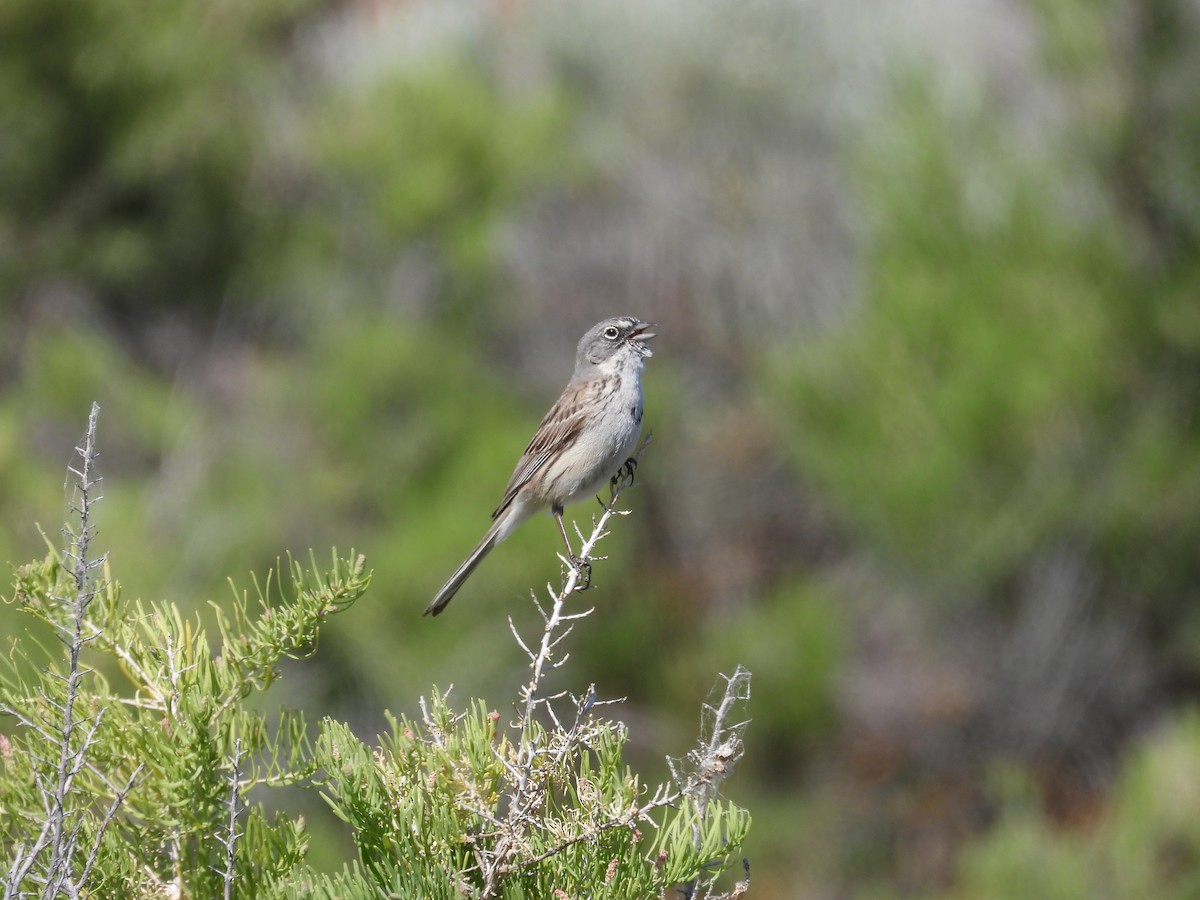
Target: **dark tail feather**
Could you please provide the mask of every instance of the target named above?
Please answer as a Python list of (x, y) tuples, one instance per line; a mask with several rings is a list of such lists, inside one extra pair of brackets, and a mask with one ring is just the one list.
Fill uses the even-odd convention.
[(497, 523), (491, 527), (477, 546), (440, 589), (425, 610), (423, 615), (438, 616), (449, 603), (479, 563), (497, 544)]

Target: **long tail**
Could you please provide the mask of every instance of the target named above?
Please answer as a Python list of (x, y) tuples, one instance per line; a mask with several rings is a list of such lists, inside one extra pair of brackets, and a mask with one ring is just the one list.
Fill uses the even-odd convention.
[(479, 563), (502, 539), (500, 535), (501, 520), (497, 520), (489, 529), (480, 542), (440, 589), (427, 607), (422, 615), (439, 615), (449, 603)]

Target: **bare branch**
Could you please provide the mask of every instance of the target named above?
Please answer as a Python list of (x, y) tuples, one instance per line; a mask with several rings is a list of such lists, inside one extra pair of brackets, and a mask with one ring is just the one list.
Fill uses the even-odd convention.
[(240, 737), (234, 740), (233, 754), (229, 757), (230, 770), (229, 774), (228, 825), (224, 835), (216, 835), (225, 852), (225, 865), (222, 875), (224, 890), (224, 900), (231, 900), (236, 876), (236, 844), (241, 835), (237, 829), (237, 819), (243, 808), (240, 795), (240, 784), (242, 776), (242, 749)]
[[(612, 828), (628, 827), (641, 813), (636, 809), (592, 826), (559, 842), (553, 849), (532, 856), (524, 836), (531, 829), (545, 826), (536, 814), (537, 807), (544, 802), (546, 788), (534, 765), (541, 755), (556, 760), (578, 752), (593, 733), (585, 727), (595, 702), (594, 686), (590, 687), (584, 702), (578, 702), (567, 690), (548, 696), (541, 695), (546, 670), (559, 668), (569, 659), (570, 653), (556, 654), (560, 645), (572, 634), (576, 622), (593, 614), (594, 607), (572, 613), (565, 612), (566, 602), (571, 595), (590, 586), (590, 563), (605, 559), (594, 552), (597, 545), (608, 534), (607, 526), (612, 516), (624, 513), (616, 508), (621, 492), (632, 484), (631, 476), (623, 473), (613, 480), (610, 500), (599, 517), (593, 517), (591, 533), (585, 537), (577, 522), (572, 524), (580, 543), (579, 560), (584, 564), (576, 568), (567, 558), (559, 555), (567, 574), (558, 591), (547, 585), (548, 608), (535, 595), (532, 599), (544, 622), (539, 641), (524, 640), (510, 618), (510, 628), (518, 645), (530, 659), (531, 676), (518, 692), (521, 706), (517, 726), (519, 733), (516, 761), (502, 760), (512, 782), (505, 821), (496, 823), (503, 832), (490, 852), (477, 846), (475, 857), (484, 878), (482, 897), (493, 897), (498, 892), (503, 875), (535, 863)], [(538, 707), (543, 708), (555, 729), (549, 746), (540, 746), (531, 731)], [(576, 704), (575, 724), (565, 732), (554, 703), (570, 697)], [(640, 457), (650, 440), (648, 435), (636, 452), (635, 459)], [(581, 583), (581, 569), (588, 570), (588, 578)]]
[[(745, 751), (742, 736), (749, 723), (745, 718), (733, 723), (727, 721), (748, 702), (750, 695), (750, 673), (739, 664), (732, 676), (721, 675), (702, 708), (701, 719), (701, 736), (699, 745), (682, 758), (667, 758), (678, 789), (692, 803), (696, 816), (692, 827), (694, 846), (699, 850), (702, 844), (702, 833), (710, 802), (716, 796), (721, 782), (730, 775)], [(683, 888), (684, 897), (695, 897), (701, 885), (701, 877)]]
[(65, 698), (60, 709), (61, 718), (56, 736), (59, 756), (50, 795), (48, 822), (49, 833), (45, 848), (49, 851), (44, 897), (55, 896), (58, 891), (77, 896), (80, 885), (75, 884), (71, 874), (82, 815), (70, 808), (68, 800), (75, 777), (83, 766), (87, 751), (94, 740), (98, 719), (77, 747), (74, 735), (83, 724), (75, 715), (81, 680), (87, 673), (80, 663), (81, 651), (95, 630), (85, 629), (88, 607), (96, 595), (94, 573), (103, 560), (89, 560), (89, 549), (96, 530), (92, 520), (92, 506), (100, 497), (98, 492), (101, 479), (96, 475), (96, 429), (99, 406), (93, 402), (84, 441), (76, 449), (80, 462), (68, 469), (76, 477), (70, 507), (79, 518), (78, 531), (66, 525), (62, 531), (67, 542), (63, 554), (64, 562), (73, 563), (74, 596), (63, 600), (68, 614), (59, 627), (60, 636), (68, 648)]
[[(565, 601), (580, 587), (581, 571), (560, 555), (560, 559), (567, 569), (567, 576), (560, 590), (550, 594), (551, 604), (549, 613), (538, 603), (545, 625), (537, 652), (531, 655), (531, 677), (521, 695), (525, 705), (521, 719), (522, 743), (528, 724), (532, 720), (537, 707), (543, 703), (538, 697), (544, 670), (553, 657), (552, 651), (570, 632), (556, 636), (556, 632), (563, 623), (585, 618), (594, 611), (594, 607), (577, 613), (564, 614)], [(632, 477), (623, 473), (613, 480), (610, 499), (598, 519), (593, 518), (593, 530), (585, 540), (576, 523), (575, 528), (582, 542), (578, 558), (585, 564), (603, 559), (594, 554), (596, 546), (607, 534), (606, 527), (611, 517), (618, 514), (617, 504), (622, 492), (632, 484)], [(633, 456), (635, 465), (651, 441), (651, 435), (647, 434)], [(517, 635), (518, 642), (528, 654), (528, 645)]]
[[(92, 672), (81, 660), (84, 649), (102, 635), (100, 629), (89, 617), (89, 607), (105, 587), (101, 580), (107, 556), (92, 557), (92, 545), (95, 538), (94, 507), (102, 498), (96, 438), (99, 406), (93, 403), (84, 436), (67, 471), (69, 521), (62, 530), (64, 541), (61, 559), (69, 580), (66, 592), (54, 595), (52, 622), (67, 654), (63, 672), (46, 671), (47, 678), (59, 685), (53, 697), (43, 693), (28, 713), (5, 709), (51, 747), (47, 759), (33, 752), (34, 777), (45, 812), (38, 835), (31, 843), (18, 846), (5, 880), (4, 897), (28, 896), (29, 885), (38, 885), (40, 897), (78, 897), (89, 892), (86, 884), (96, 862), (103, 837), (142, 770), (140, 766), (123, 785), (109, 773), (100, 771), (88, 757), (100, 737), (105, 708), (89, 715), (81, 712), (82, 683)], [(90, 803), (75, 799), (77, 778), (85, 771), (96, 777), (113, 792), (112, 800), (96, 829), (86, 861), (80, 866), (80, 839), (85, 825), (90, 821)]]
[(96, 861), (104, 834), (145, 768), (145, 764), (140, 762), (123, 787), (117, 790), (100, 824), (94, 840), (92, 850), (79, 880), (80, 884), (85, 884)]

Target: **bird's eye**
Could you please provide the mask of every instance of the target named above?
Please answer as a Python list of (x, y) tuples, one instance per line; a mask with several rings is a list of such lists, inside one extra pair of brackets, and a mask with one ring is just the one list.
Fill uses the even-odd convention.
[(619, 328), (610, 325), (605, 329), (603, 333), (606, 338), (610, 340), (614, 340), (618, 338), (619, 334)]

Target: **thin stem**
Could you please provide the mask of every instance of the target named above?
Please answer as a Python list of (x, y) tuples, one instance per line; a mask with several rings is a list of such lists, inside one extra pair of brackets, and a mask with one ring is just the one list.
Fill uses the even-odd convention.
[[(522, 757), (532, 760), (526, 733), (537, 706), (542, 702), (538, 696), (544, 671), (555, 647), (566, 635), (554, 636), (561, 624), (591, 615), (592, 609), (568, 615), (563, 613), (566, 601), (577, 589), (581, 575), (580, 568), (560, 555), (560, 559), (568, 568), (567, 577), (560, 590), (552, 595), (552, 606), (548, 615), (543, 611), (545, 626), (536, 653), (530, 654), (532, 671), (530, 679), (521, 692), (525, 702), (521, 721), (522, 743)], [(627, 513), (616, 509), (621, 493), (632, 484), (632, 479), (621, 478), (614, 482), (610, 499), (599, 519), (595, 520), (591, 533), (582, 543), (578, 557), (579, 561), (586, 564), (597, 559), (594, 555), (595, 546), (607, 535), (607, 525), (613, 516)], [(635, 464), (651, 441), (649, 433), (633, 456)], [(528, 653), (525, 641), (517, 640)]]
[(75, 777), (85, 764), (85, 756), (99, 724), (98, 716), (84, 742), (75, 748), (74, 736), (82, 722), (76, 719), (76, 708), (81, 680), (88, 672), (81, 666), (80, 659), (84, 645), (94, 638), (94, 632), (84, 630), (88, 608), (95, 595), (94, 572), (103, 562), (88, 559), (94, 528), (91, 520), (93, 503), (100, 498), (97, 492), (101, 481), (94, 472), (97, 455), (95, 440), (99, 405), (93, 402), (82, 446), (76, 447), (79, 467), (69, 466), (69, 472), (76, 478), (71, 509), (79, 518), (78, 532), (63, 528), (67, 544), (63, 562), (72, 563), (71, 572), (74, 582), (74, 595), (69, 601), (69, 620), (58, 629), (68, 649), (68, 667), (64, 700), (60, 707), (61, 721), (57, 737), (59, 753), (49, 812), (49, 868), (42, 896), (48, 898), (63, 892), (76, 897), (80, 886), (73, 882), (71, 871), (77, 843), (79, 822), (69, 825), (70, 814), (67, 802)]
[[(522, 835), (539, 820), (535, 810), (546, 801), (547, 787), (533, 762), (542, 753), (555, 763), (576, 751), (586, 741), (585, 726), (595, 699), (592, 687), (584, 703), (577, 702), (575, 725), (565, 734), (552, 703), (570, 695), (566, 691), (547, 697), (540, 696), (547, 668), (558, 668), (570, 655), (565, 653), (555, 660), (556, 649), (571, 634), (575, 622), (592, 614), (593, 608), (567, 614), (565, 601), (581, 587), (581, 569), (590, 569), (590, 562), (604, 559), (595, 555), (595, 548), (608, 534), (607, 528), (613, 516), (628, 514), (616, 507), (621, 493), (633, 483), (631, 472), (614, 478), (609, 504), (600, 503), (604, 511), (594, 522), (590, 535), (585, 538), (576, 523), (573, 526), (582, 543), (578, 556), (572, 560), (568, 542), (568, 556), (558, 556), (569, 571), (558, 592), (546, 585), (551, 601), (549, 611), (533, 597), (545, 624), (539, 641), (524, 641), (510, 618), (509, 624), (517, 643), (530, 659), (531, 675), (520, 691), (519, 749), (513, 762), (502, 758), (512, 787), (502, 832), (491, 853), (477, 848), (476, 859), (484, 880), (481, 898), (495, 897), (501, 888), (502, 876), (532, 863), (520, 860), (526, 842)], [(540, 861), (604, 830), (629, 825), (654, 806), (633, 810), (569, 839), (533, 860)], [(561, 740), (549, 740), (549, 746), (541, 746), (530, 736), (537, 707), (544, 706)], [(651, 441), (648, 434), (635, 453), (634, 464)], [(565, 542), (568, 536), (560, 520)]]
[(229, 816), (227, 832), (221, 840), (225, 853), (225, 867), (222, 873), (224, 888), (224, 900), (231, 900), (236, 876), (236, 847), (240, 834), (237, 829), (237, 821), (242, 808), (240, 793), (242, 749), (240, 737), (235, 739), (233, 752), (229, 760), (231, 769), (229, 777), (230, 789), (228, 803)]

